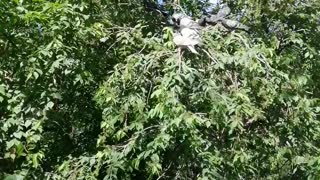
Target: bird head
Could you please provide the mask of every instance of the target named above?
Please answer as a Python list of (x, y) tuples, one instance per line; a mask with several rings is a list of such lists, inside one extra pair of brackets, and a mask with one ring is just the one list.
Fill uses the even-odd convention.
[(184, 16), (185, 18), (185, 15), (181, 13), (176, 13), (172, 15), (172, 21), (178, 25), (180, 25), (180, 21)]

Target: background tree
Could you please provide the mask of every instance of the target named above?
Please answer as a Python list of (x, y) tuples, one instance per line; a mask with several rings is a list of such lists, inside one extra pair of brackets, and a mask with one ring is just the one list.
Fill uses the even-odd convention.
[[(217, 27), (208, 27), (202, 31), (203, 44), (199, 49), (199, 56), (184, 50), (183, 56), (182, 71), (178, 71), (178, 55), (172, 40), (172, 29), (166, 25), (167, 18), (157, 11), (147, 10), (142, 1), (58, 1), (54, 2), (42, 0), (32, 2), (4, 0), (0, 2), (0, 126), (0, 178), (27, 179), (235, 179), (282, 179), (286, 178), (313, 179), (319, 178), (319, 86), (319, 4), (317, 0), (303, 1), (255, 1), (225, 1), (231, 8), (233, 18), (241, 12), (245, 12), (241, 21), (250, 27), (250, 32), (236, 31), (222, 31)], [(199, 19), (207, 2), (180, 0), (180, 5), (185, 12)], [(166, 7), (169, 13), (181, 8), (168, 1)]]

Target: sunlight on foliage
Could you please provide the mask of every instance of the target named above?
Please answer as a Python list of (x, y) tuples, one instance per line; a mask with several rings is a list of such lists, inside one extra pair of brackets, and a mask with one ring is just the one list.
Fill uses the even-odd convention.
[[(201, 31), (202, 43), (197, 49), (200, 54), (194, 54), (183, 48), (181, 72), (179, 68), (177, 47), (173, 44), (173, 28), (165, 25), (166, 18), (155, 12), (146, 10), (140, 1), (51, 1), (38, 0), (33, 2), (4, 0), (0, 3), (0, 179), (13, 179), (286, 179), (320, 179), (319, 141), (320, 137), (319, 111), (319, 74), (320, 6), (318, 1), (255, 1), (226, 1), (232, 10), (232, 17), (244, 10), (245, 14), (241, 21), (251, 27), (249, 32), (235, 30), (230, 31), (220, 26), (207, 26)], [(204, 3), (180, 0), (181, 8), (195, 17), (200, 17)], [(168, 3), (168, 8), (171, 12), (178, 7)]]

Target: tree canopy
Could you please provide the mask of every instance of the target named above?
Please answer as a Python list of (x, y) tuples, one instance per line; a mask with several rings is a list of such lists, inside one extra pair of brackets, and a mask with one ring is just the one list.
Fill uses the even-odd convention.
[[(249, 31), (222, 29), (218, 26), (207, 26), (201, 31), (202, 45), (196, 48), (200, 54), (194, 54), (186, 49), (182, 52), (181, 72), (179, 68), (177, 48), (173, 42), (173, 28), (168, 25), (168, 18), (173, 12), (182, 11), (196, 19), (202, 17), (209, 1), (166, 1), (164, 8), (169, 15), (161, 14), (154, 1), (124, 0), (86, 0), (82, 1), (66, 0), (49, 1), (45, 0), (1, 0), (0, 8), (0, 179), (17, 179), (213, 179), (320, 179), (320, 173), (320, 90), (320, 2), (316, 0), (256, 0), (222, 1), (231, 8), (231, 17), (235, 18), (242, 13), (241, 23), (249, 27)], [(156, 8), (148, 8), (150, 4)]]

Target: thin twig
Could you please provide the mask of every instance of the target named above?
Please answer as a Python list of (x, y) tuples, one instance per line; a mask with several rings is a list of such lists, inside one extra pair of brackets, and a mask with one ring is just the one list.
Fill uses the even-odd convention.
[(236, 72), (234, 72), (234, 76), (235, 86), (238, 91), (238, 80)]
[(271, 67), (268, 62), (263, 59), (260, 57), (259, 56), (259, 55), (265, 58), (262, 54), (258, 54), (257, 56), (256, 54), (256, 58), (261, 62), (263, 63), (268, 67), (266, 68), (271, 68)]
[(169, 169), (171, 167), (172, 163), (172, 161), (169, 165), (164, 171), (157, 179), (158, 180), (160, 180), (165, 174)]
[(213, 57), (211, 56), (209, 52), (208, 52), (204, 49), (202, 49), (209, 57), (214, 63), (217, 63), (217, 60)]
[[(262, 54), (258, 54), (257, 56), (256, 54), (256, 58), (262, 63), (265, 64), (266, 68), (267, 79), (268, 77), (269, 79), (269, 69), (271, 69), (272, 68), (267, 61), (264, 60), (265, 58)], [(260, 58), (259, 55), (262, 55), (260, 56), (264, 57), (264, 59)]]
[(133, 136), (135, 137), (132, 137), (120, 144), (112, 145), (111, 146), (118, 148), (124, 148), (129, 145), (129, 141), (130, 143), (133, 139), (134, 140), (138, 138), (138, 136)]
[(237, 85), (235, 81), (234, 83), (234, 80), (231, 74), (227, 71), (226, 72), (226, 73), (229, 78), (234, 86), (237, 88)]
[(180, 74), (181, 72), (181, 66), (182, 60), (181, 49), (179, 46), (178, 51), (178, 58), (179, 56), (178, 60), (179, 72)]
[(232, 34), (240, 39), (246, 47), (248, 50), (249, 48), (249, 46), (242, 37), (242, 36), (237, 33), (235, 33), (233, 32)]
[(125, 30), (132, 29), (134, 28), (128, 27), (114, 26), (116, 27), (111, 27), (105, 28), (106, 30), (119, 29), (124, 29)]
[(196, 115), (207, 115), (207, 113), (193, 113)]
[[(146, 48), (147, 44), (148, 43), (144, 43), (144, 45), (140, 51), (138, 52), (139, 54)], [(155, 33), (151, 38), (151, 39), (157, 36), (159, 33)]]
[(113, 46), (121, 40), (120, 38), (112, 44), (106, 51), (106, 52), (110, 50)]
[(175, 3), (167, 3), (170, 5), (176, 6), (177, 7), (181, 10), (183, 14), (188, 15), (186, 13), (180, 5)]
[(142, 130), (142, 131), (146, 131), (153, 128), (160, 127), (160, 125), (152, 125), (154, 126), (150, 126)]
[(153, 88), (152, 83), (151, 81), (151, 83), (148, 94), (147, 99), (146, 105), (148, 105), (151, 94), (152, 88)]
[(145, 43), (141, 50), (138, 52), (139, 54), (145, 49), (147, 44)]

